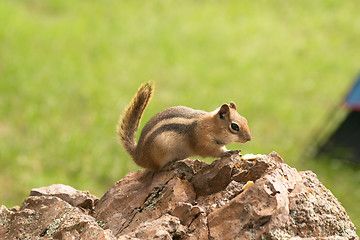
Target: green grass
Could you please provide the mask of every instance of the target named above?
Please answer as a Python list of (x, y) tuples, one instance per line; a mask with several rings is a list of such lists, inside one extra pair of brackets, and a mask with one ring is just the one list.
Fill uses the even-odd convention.
[(354, 223), (360, 228), (360, 189), (360, 169), (332, 160), (321, 161), (301, 157), (314, 140), (314, 133), (328, 122), (328, 112), (338, 105), (359, 71), (360, 33), (360, 21), (356, 18), (360, 9), (358, 1), (286, 1), (280, 0), (262, 1), (117, 1), (29, 0), (25, 1), (0, 1), (0, 202), (10, 207), (21, 202), (32, 188), (58, 183), (68, 184), (79, 189), (86, 189), (100, 197), (115, 182), (127, 173), (139, 169), (116, 141), (115, 126), (118, 118), (142, 82), (152, 79), (156, 84), (156, 92), (144, 116), (143, 124), (155, 113), (170, 106), (179, 105), (210, 111), (231, 100), (236, 102), (240, 113), (248, 119), (253, 137), (252, 141), (242, 146), (231, 144), (231, 148), (241, 148), (244, 153), (268, 153), (276, 150), (287, 163), (301, 170), (312, 169), (343, 204)]

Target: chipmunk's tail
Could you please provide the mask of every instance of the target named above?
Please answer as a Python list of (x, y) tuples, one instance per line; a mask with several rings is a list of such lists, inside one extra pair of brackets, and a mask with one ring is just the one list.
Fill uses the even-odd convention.
[(136, 132), (139, 126), (142, 115), (150, 100), (152, 95), (153, 89), (153, 85), (150, 81), (141, 85), (132, 101), (125, 111), (124, 115), (120, 119), (117, 126), (117, 130), (119, 137), (120, 142), (121, 142), (128, 153), (132, 156), (134, 156), (134, 152), (137, 144), (136, 141)]

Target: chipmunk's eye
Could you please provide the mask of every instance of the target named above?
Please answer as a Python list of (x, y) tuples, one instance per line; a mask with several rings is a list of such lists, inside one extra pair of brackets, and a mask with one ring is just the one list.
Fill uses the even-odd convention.
[(230, 126), (232, 128), (230, 129), (236, 132), (238, 132), (240, 129), (238, 124), (233, 122), (232, 122)]

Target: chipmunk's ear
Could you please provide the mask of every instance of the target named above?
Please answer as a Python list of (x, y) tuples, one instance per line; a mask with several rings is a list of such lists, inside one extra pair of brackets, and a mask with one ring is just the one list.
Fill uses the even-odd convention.
[(218, 112), (218, 115), (220, 119), (224, 119), (227, 114), (229, 114), (230, 108), (228, 104), (223, 104), (220, 108)]
[(237, 110), (236, 104), (235, 103), (231, 101), (229, 105), (230, 107), (231, 108), (235, 110)]

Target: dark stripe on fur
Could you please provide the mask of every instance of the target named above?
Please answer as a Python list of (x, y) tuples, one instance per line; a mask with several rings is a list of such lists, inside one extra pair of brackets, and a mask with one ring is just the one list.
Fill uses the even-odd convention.
[(141, 134), (141, 138), (145, 138), (148, 133), (154, 128), (156, 124), (164, 120), (169, 119), (175, 118), (190, 119), (194, 119), (202, 117), (206, 112), (200, 110), (196, 110), (186, 107), (182, 106), (178, 106), (176, 107), (172, 107), (164, 110), (157, 114), (147, 123), (143, 129)]
[[(153, 141), (157, 136), (165, 132), (175, 132), (182, 135), (186, 135), (191, 139), (189, 139), (191, 143), (194, 139), (194, 137), (192, 133), (194, 132), (194, 128), (196, 127), (197, 123), (195, 120), (193, 123), (189, 124), (180, 124), (176, 123), (166, 124), (162, 126), (157, 129), (152, 133), (148, 136), (146, 141), (149, 142)], [(139, 142), (139, 144), (142, 144), (142, 142), (140, 142), (142, 139)]]

